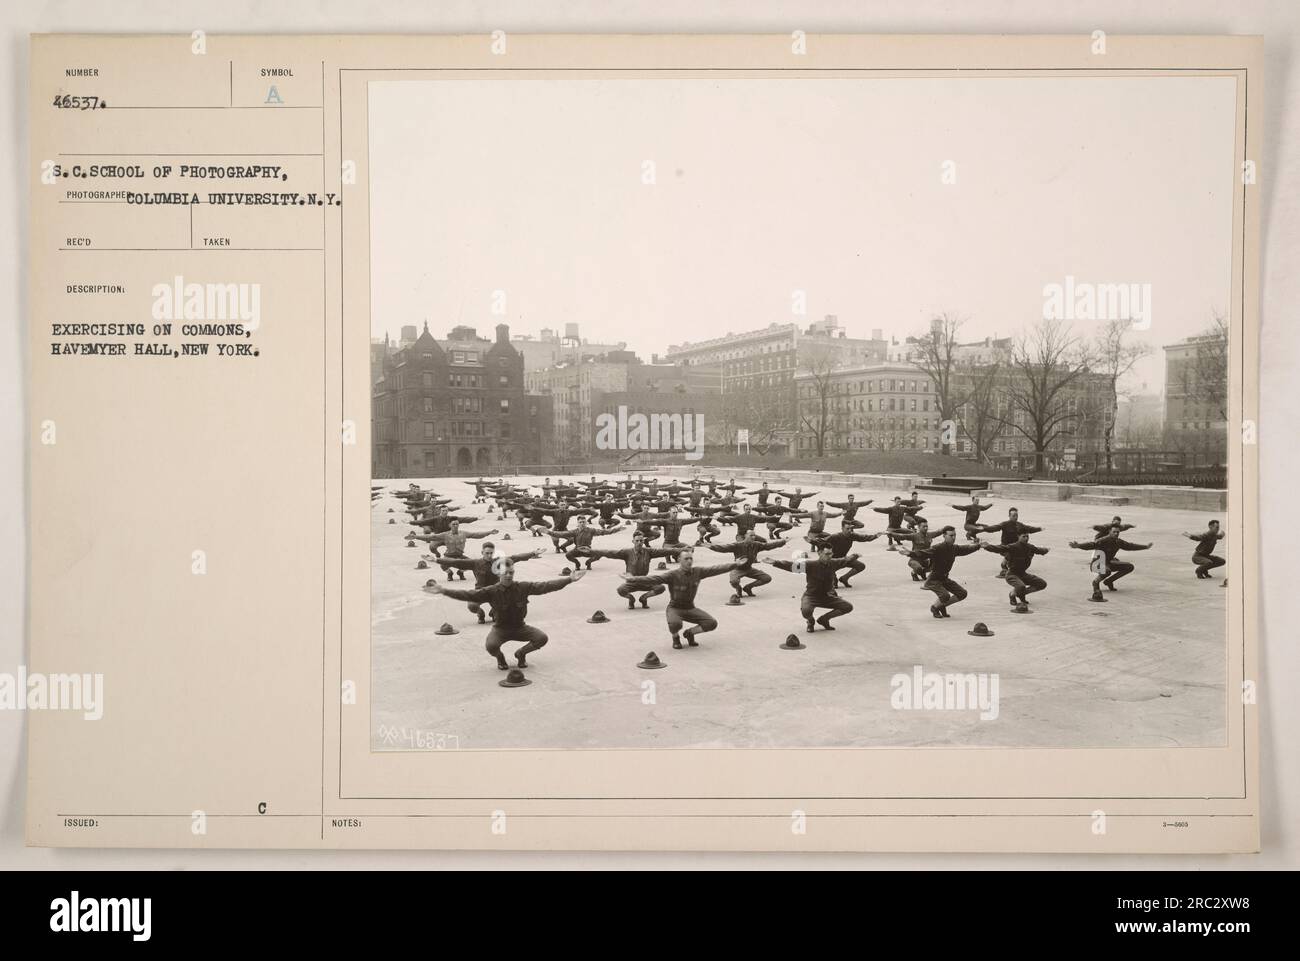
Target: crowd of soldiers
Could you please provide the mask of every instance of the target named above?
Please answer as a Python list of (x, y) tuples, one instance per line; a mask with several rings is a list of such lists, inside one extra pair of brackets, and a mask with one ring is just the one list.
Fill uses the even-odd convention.
[[(432, 553), (417, 566), (437, 565), (450, 583), (473, 576), (473, 587), (448, 586), (431, 577), (423, 589), (465, 603), (481, 624), (491, 621), (485, 647), (502, 671), (512, 670), (502, 646), (514, 641), (516, 670), (528, 668), (527, 656), (548, 644), (547, 634), (526, 622), (530, 597), (561, 590), (580, 579), (601, 559), (623, 563), (616, 592), (630, 611), (667, 591), (666, 621), (673, 648), (699, 647), (699, 636), (717, 629), (718, 619), (697, 605), (701, 581), (726, 574), (732, 591), (727, 605), (740, 605), (773, 579), (764, 566), (805, 578), (799, 607), (807, 632), (836, 629), (830, 621), (853, 612), (854, 605), (840, 594), (866, 569), (856, 545), (886, 538), (886, 550), (903, 556), (912, 580), (935, 597), (928, 610), (936, 620), (950, 617), (950, 608), (968, 598), (968, 591), (952, 577), (957, 560), (982, 550), (997, 554), (1011, 612), (1032, 614), (1029, 597), (1048, 588), (1044, 579), (1029, 570), (1035, 557), (1050, 552), (1030, 539), (1045, 529), (1023, 522), (1015, 506), (997, 523), (985, 523), (985, 512), (995, 506), (974, 492), (967, 503), (929, 504), (930, 510), (948, 508), (964, 515), (960, 530), (954, 523), (933, 527), (917, 490), (879, 506), (850, 494), (842, 501), (817, 499), (819, 491), (773, 489), (765, 482), (755, 489), (711, 478), (683, 482), (628, 476), (624, 479), (544, 480), (541, 485), (515, 485), (501, 479), (464, 481), (474, 489), (473, 502), (504, 524), (512, 514), (520, 537), (545, 543), (517, 553), (500, 552), (488, 537), (502, 533), (499, 527), (469, 533), (461, 528), (482, 519), (417, 484), (393, 491), (409, 516), (411, 542), (427, 543)], [(1118, 554), (1150, 549), (1154, 544), (1128, 541), (1121, 535), (1134, 528), (1117, 516), (1093, 526), (1089, 541), (1069, 540), (1068, 547), (1091, 552), (1092, 601), (1101, 603), (1135, 567)], [(1215, 520), (1202, 532), (1183, 532), (1196, 543), (1192, 558), (1196, 578), (1207, 579), (1227, 562), (1215, 553), (1224, 534)], [(516, 578), (516, 566), (548, 554), (561, 554), (569, 565), (559, 578), (527, 581)], [(631, 528), (631, 546), (604, 548), (600, 539)], [(867, 533), (863, 515), (882, 515), (883, 529)], [(703, 550), (728, 557), (724, 564), (697, 563)], [(481, 542), (478, 557), (465, 552), (471, 539)], [(384, 488), (371, 487), (374, 504)]]

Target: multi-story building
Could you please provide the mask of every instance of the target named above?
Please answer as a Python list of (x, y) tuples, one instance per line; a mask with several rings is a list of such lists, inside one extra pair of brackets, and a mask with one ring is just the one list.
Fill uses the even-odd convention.
[(629, 352), (618, 351), (596, 357), (584, 357), (574, 361), (566, 361), (550, 367), (526, 372), (525, 382), (530, 393), (551, 397), (553, 406), (553, 447), (560, 460), (571, 462), (586, 461), (592, 457), (593, 398), (604, 392), (628, 390), (629, 381), (628, 368), (636, 358)]
[(888, 343), (876, 329), (870, 339), (849, 338), (833, 314), (802, 328), (796, 323), (772, 324), (768, 327), (708, 340), (669, 346), (666, 355), (667, 361), (688, 366), (707, 365), (721, 368), (721, 392), (732, 399), (723, 401), (730, 430), (745, 429), (788, 442), (798, 433), (799, 417), (794, 378), (802, 372), (839, 367), (854, 367), (887, 360)]
[(1228, 378), (1226, 338), (1216, 333), (1187, 338), (1164, 347), (1166, 364), (1164, 396), (1164, 427), (1166, 444), (1178, 450), (1187, 450), (1227, 457), (1227, 396)]
[[(795, 377), (798, 396), (799, 431), (794, 455), (801, 457), (818, 456), (818, 433), (823, 434), (822, 452), (826, 454), (883, 449), (933, 450), (939, 447), (941, 429), (932, 381), (914, 365), (903, 363), (883, 363), (848, 367), (833, 372), (827, 379), (803, 372)], [(826, 411), (823, 431), (823, 394)]]
[[(817, 457), (819, 433), (823, 455), (879, 450), (941, 451), (944, 431), (934, 382), (924, 370), (909, 362), (891, 362), (837, 370), (824, 379), (807, 372), (796, 377), (801, 431), (796, 439), (795, 456)], [(951, 450), (954, 455), (1012, 468), (1032, 468), (1036, 463), (1035, 444), (1014, 425), (1029, 426), (1029, 420), (1008, 401), (1008, 387), (1020, 375), (1011, 367), (999, 367), (981, 403), (971, 400), (961, 406), (955, 419)], [(1073, 466), (1104, 448), (1105, 419), (1110, 408), (1105, 399), (1110, 389), (1107, 377), (1087, 373), (1075, 379), (1058, 399), (1069, 427), (1049, 442), (1046, 453), (1050, 465)], [(954, 370), (953, 394), (969, 398), (973, 387), (990, 371), (989, 366), (965, 362)], [(823, 394), (826, 414), (823, 420)]]
[(485, 472), (551, 460), (550, 398), (529, 396), (524, 383), (523, 358), (510, 344), (508, 326), (497, 325), (495, 341), (479, 337), (473, 327), (457, 326), (443, 342), (432, 337), (426, 323), (421, 334), (383, 358), (382, 375), (372, 388), (372, 468), (376, 476), (427, 476), (459, 470)]

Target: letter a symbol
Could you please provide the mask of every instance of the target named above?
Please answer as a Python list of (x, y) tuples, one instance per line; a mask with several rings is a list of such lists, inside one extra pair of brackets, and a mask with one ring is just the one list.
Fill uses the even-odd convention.
[(269, 104), (274, 103), (283, 104), (283, 101), (278, 92), (277, 87), (273, 85), (269, 89), (267, 96), (264, 102)]

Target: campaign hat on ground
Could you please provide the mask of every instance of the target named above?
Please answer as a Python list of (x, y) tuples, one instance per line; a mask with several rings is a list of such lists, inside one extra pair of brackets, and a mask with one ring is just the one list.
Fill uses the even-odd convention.
[(667, 563), (661, 560), (658, 564), (656, 569), (661, 570), (667, 570)]
[(502, 535), (502, 540), (511, 540), (511, 535), (508, 533), (506, 533)]
[(587, 620), (588, 623), (608, 623), (609, 619), (605, 613), (601, 610), (596, 610)]
[(1102, 594), (1100, 590), (1095, 590), (1088, 600), (1094, 602), (1108, 603), (1107, 599)]
[(388, 521), (389, 525), (395, 525), (396, 523), (396, 519), (391, 517)]
[(1026, 603), (1019, 603), (1013, 608), (1013, 612), (1019, 614), (1030, 614), (1032, 612)]
[(393, 513), (395, 512), (394, 509), (390, 507), (387, 511), (389, 513)]
[(743, 603), (739, 597), (732, 594), (725, 603), (726, 606), (743, 606)]
[(967, 631), (968, 635), (982, 637), (990, 637), (995, 635), (987, 626), (984, 622), (977, 622), (971, 630)]
[(415, 542), (416, 541), (411, 540), (407, 542), (406, 547), (411, 548), (415, 547), (417, 546)]
[(637, 667), (644, 669), (661, 669), (667, 666), (658, 657), (654, 651), (649, 651), (640, 663), (639, 661)]
[(561, 572), (561, 576), (571, 576), (573, 572), (569, 567), (564, 567)]
[(525, 686), (532, 683), (519, 668), (509, 669), (506, 677), (499, 681), (499, 686), (510, 688)]
[(801, 642), (798, 636), (794, 634), (789, 634), (780, 646), (784, 650), (800, 650), (805, 649), (806, 645)]
[(435, 634), (444, 636), (458, 634), (458, 630), (453, 627), (450, 623), (444, 622), (435, 632)]
[(423, 570), (428, 569), (428, 563), (424, 560), (418, 561), (415, 569), (419, 570)]

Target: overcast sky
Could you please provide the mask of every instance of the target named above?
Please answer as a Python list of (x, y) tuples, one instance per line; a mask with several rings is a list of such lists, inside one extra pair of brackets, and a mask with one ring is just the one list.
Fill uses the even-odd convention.
[[(676, 343), (834, 313), (852, 336), (917, 334), (937, 310), (967, 316), (962, 339), (1012, 335), (1043, 314), (1043, 286), (1073, 276), (1080, 282), (1152, 284), (1152, 324), (1142, 336), (1158, 349), (1135, 376), (1155, 390), (1163, 384), (1162, 345), (1200, 331), (1229, 306), (1235, 85), (1229, 78), (962, 78), (944, 79), (500, 79), (371, 82), (370, 89), (372, 332), (378, 335), (427, 320), (438, 337), (460, 322), (492, 332), (492, 291), (503, 290), (512, 334), (576, 322), (593, 342), (626, 341), (646, 359)], [(793, 289), (807, 291), (807, 317), (791, 316)], [(945, 160), (955, 164), (956, 184), (941, 182)], [(654, 162), (656, 184), (642, 183), (646, 160)], [(1081, 334), (1099, 325), (1079, 320)]]

